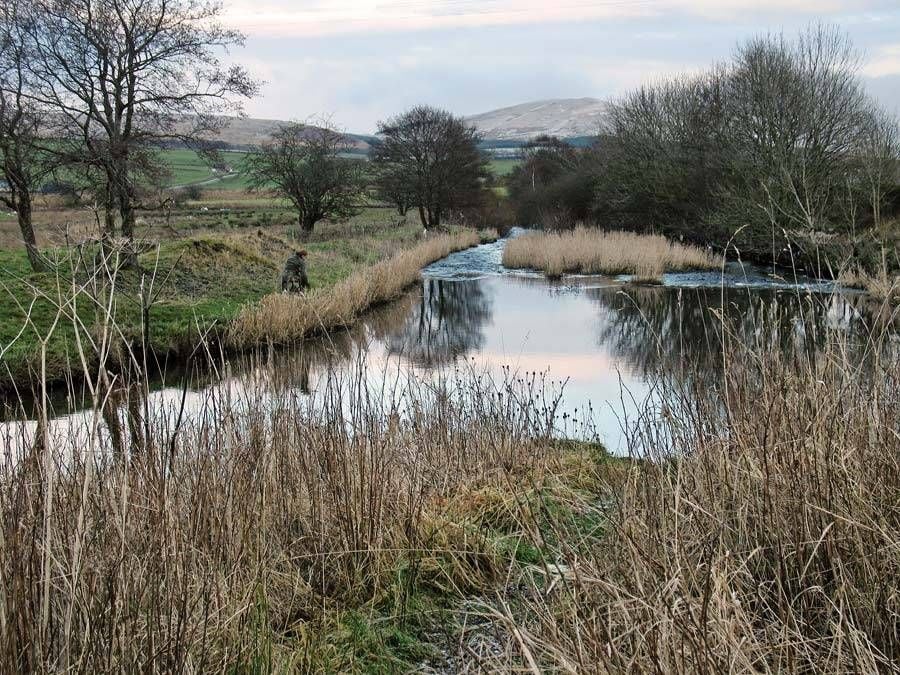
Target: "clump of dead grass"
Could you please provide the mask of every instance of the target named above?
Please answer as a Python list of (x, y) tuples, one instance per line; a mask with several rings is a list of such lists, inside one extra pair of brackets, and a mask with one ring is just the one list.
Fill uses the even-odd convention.
[(712, 255), (698, 248), (669, 241), (660, 235), (643, 235), (619, 231), (606, 231), (582, 227), (570, 231), (555, 233), (542, 232), (529, 234), (510, 240), (504, 249), (503, 264), (510, 268), (528, 268), (541, 270), (551, 277), (558, 277), (566, 273), (624, 275), (635, 275), (635, 281), (658, 281), (662, 273), (702, 269), (715, 269), (719, 263)]
[(317, 330), (348, 325), (369, 307), (397, 298), (407, 288), (418, 280), (423, 267), (454, 252), (477, 245), (490, 234), (483, 235), (473, 230), (467, 230), (457, 233), (434, 236), (381, 262), (352, 274), (329, 289), (316, 289), (304, 295), (274, 293), (243, 309), (230, 327), (230, 341), (240, 347), (262, 343), (286, 343), (295, 341)]
[(864, 290), (876, 299), (893, 301), (900, 300), (900, 276), (888, 274), (882, 270), (874, 274), (867, 273), (856, 267), (849, 267), (840, 273), (837, 280), (840, 285), (850, 288)]
[[(404, 613), (408, 599), (424, 586), (447, 594), (487, 592), (504, 574), (503, 561), (486, 537), (465, 523), (448, 521), (448, 503), (466, 490), (500, 490), (548, 461), (554, 414), (527, 387), (516, 382), (498, 383), (473, 375), (449, 384), (406, 382), (391, 391), (370, 393), (359, 370), (349, 378), (333, 372), (309, 402), (254, 376), (206, 391), (181, 421), (169, 408), (149, 405), (142, 384), (114, 394), (115, 414), (87, 414), (73, 426), (11, 427), (0, 475), (2, 526), (0, 609), (0, 671), (109, 671), (288, 672), (298, 660), (319, 658), (327, 647), (304, 638), (345, 610), (392, 605)], [(117, 423), (118, 445), (109, 440)]]

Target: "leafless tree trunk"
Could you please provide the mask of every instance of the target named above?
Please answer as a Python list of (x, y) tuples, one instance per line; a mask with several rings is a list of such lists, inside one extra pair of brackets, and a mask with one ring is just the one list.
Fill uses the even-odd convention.
[(12, 0), (0, 10), (0, 172), (7, 185), (6, 191), (0, 191), (0, 202), (15, 212), (30, 265), (36, 272), (45, 269), (46, 265), (38, 249), (32, 218), (33, 204), (33, 191), (48, 174), (50, 166), (49, 159), (39, 146), (38, 133), (42, 117), (39, 109), (28, 101), (27, 61), (28, 56), (22, 35), (21, 17), (18, 0)]

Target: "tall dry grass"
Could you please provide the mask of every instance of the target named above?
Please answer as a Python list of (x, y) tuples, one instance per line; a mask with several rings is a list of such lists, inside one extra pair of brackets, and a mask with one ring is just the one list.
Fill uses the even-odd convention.
[[(0, 550), (0, 672), (318, 672), (348, 667), (316, 634), (315, 627), (346, 610), (372, 604), (406, 612), (403, 596), (420, 587), (487, 591), (504, 574), (499, 558), (481, 535), (446, 520), (446, 502), (465, 488), (499, 489), (516, 476), (524, 477), (544, 463), (553, 414), (542, 411), (529, 389), (511, 381), (501, 388), (478, 378), (454, 383), (452, 398), (446, 389), (409, 383), (393, 390), (395, 406), (367, 390), (363, 378), (333, 375), (312, 404), (284, 389), (268, 389), (258, 380), (209, 390), (192, 413), (179, 420), (178, 406), (146, 412), (123, 457), (109, 439), (108, 416), (87, 414), (78, 430), (18, 428), (7, 437), (0, 487), (3, 544)], [(129, 391), (139, 411), (145, 404), (138, 389)], [(121, 414), (135, 407), (122, 400)]]
[(864, 290), (877, 299), (893, 301), (900, 300), (900, 276), (888, 274), (884, 270), (874, 274), (867, 273), (856, 267), (849, 267), (840, 272), (837, 279), (838, 283), (846, 287)]
[[(549, 593), (544, 578), (527, 578), (523, 604), (514, 612), (492, 602), (489, 611), (505, 624), (509, 642), (521, 648), (502, 665), (570, 672), (652, 672), (857, 673), (896, 672), (900, 661), (900, 365), (896, 345), (872, 352), (865, 366), (850, 360), (841, 345), (833, 344), (817, 359), (791, 358), (738, 345), (727, 346), (718, 382), (666, 382), (630, 441), (641, 458), (619, 474), (597, 475), (606, 485), (604, 502), (582, 495), (573, 509), (602, 523), (602, 536), (555, 521), (563, 545), (553, 561), (564, 573)], [(517, 516), (524, 524), (534, 517), (525, 509)]]
[[(896, 670), (900, 643), (900, 361), (892, 334), (868, 336), (863, 360), (834, 338), (822, 354), (781, 353), (764, 337), (745, 345), (724, 331), (720, 372), (707, 379), (680, 370), (662, 378), (630, 438), (635, 458), (616, 462), (554, 439), (557, 398), (547, 398), (534, 379), (493, 382), (465, 372), (443, 381), (400, 380), (394, 388), (370, 388), (360, 366), (325, 374), (311, 400), (283, 383), (280, 365), (206, 390), (185, 411), (188, 387), (164, 406), (152, 406), (146, 377), (123, 383), (105, 367), (85, 373), (93, 404), (74, 428), (50, 422), (46, 391), (38, 393), (38, 423), (4, 427), (0, 487), (0, 672), (312, 672), (413, 670), (433, 662), (444, 670), (603, 672), (871, 672)], [(438, 647), (428, 657), (372, 661), (371, 636), (347, 637), (349, 612), (371, 613), (373, 626), (410, 623), (424, 595), (444, 603), (419, 638)], [(104, 308), (102, 331), (82, 332), (81, 349), (107, 354), (115, 340), (114, 316)]]
[(641, 235), (628, 232), (599, 230), (590, 228), (579, 227), (571, 231), (554, 233), (542, 232), (532, 233), (510, 240), (504, 249), (503, 264), (510, 268), (527, 268), (541, 270), (551, 277), (558, 277), (565, 273), (600, 274), (634, 274), (637, 281), (658, 280), (664, 272), (704, 269), (715, 269), (719, 264), (715, 257), (699, 248), (669, 241), (664, 237), (657, 235)]
[(355, 273), (329, 289), (317, 289), (304, 295), (272, 294), (243, 309), (230, 328), (230, 341), (238, 347), (263, 343), (288, 343), (299, 339), (317, 330), (349, 325), (362, 312), (373, 305), (394, 299), (420, 278), (421, 268), (454, 252), (475, 246), (494, 234), (466, 230), (459, 233), (434, 236), (375, 265)]

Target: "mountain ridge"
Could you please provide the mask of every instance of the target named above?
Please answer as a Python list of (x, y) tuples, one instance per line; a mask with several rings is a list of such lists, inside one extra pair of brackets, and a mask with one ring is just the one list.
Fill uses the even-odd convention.
[(485, 139), (527, 141), (541, 135), (550, 135), (562, 138), (573, 138), (597, 135), (607, 118), (608, 106), (606, 102), (595, 98), (583, 97), (564, 99), (542, 99), (504, 107), (466, 117), (466, 120), (476, 127)]
[[(590, 137), (597, 135), (607, 116), (607, 102), (595, 98), (583, 97), (564, 99), (542, 99), (504, 107), (463, 117), (476, 127), (485, 141), (523, 143), (542, 135), (551, 135), (566, 139)], [(269, 139), (278, 126), (288, 122), (282, 120), (247, 117), (232, 117), (217, 136), (211, 140), (236, 149), (244, 149), (259, 145)], [(351, 140), (354, 152), (366, 152), (370, 147), (373, 135), (343, 132)]]

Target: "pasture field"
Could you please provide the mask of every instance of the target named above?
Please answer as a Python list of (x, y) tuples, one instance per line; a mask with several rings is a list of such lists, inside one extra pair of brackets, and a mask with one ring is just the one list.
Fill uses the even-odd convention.
[[(248, 185), (247, 177), (243, 175), (241, 163), (246, 153), (239, 151), (227, 151), (221, 153), (222, 161), (232, 170), (226, 174), (215, 170), (195, 150), (166, 148), (160, 151), (161, 157), (171, 172), (166, 184), (170, 187), (209, 183), (210, 188), (226, 190), (246, 189)], [(488, 167), (496, 178), (502, 178), (510, 174), (520, 160), (513, 159), (491, 159)], [(347, 157), (364, 160), (366, 156), (358, 154), (352, 154)]]
[(491, 159), (489, 167), (491, 172), (498, 178), (501, 178), (509, 175), (520, 162), (518, 159)]

